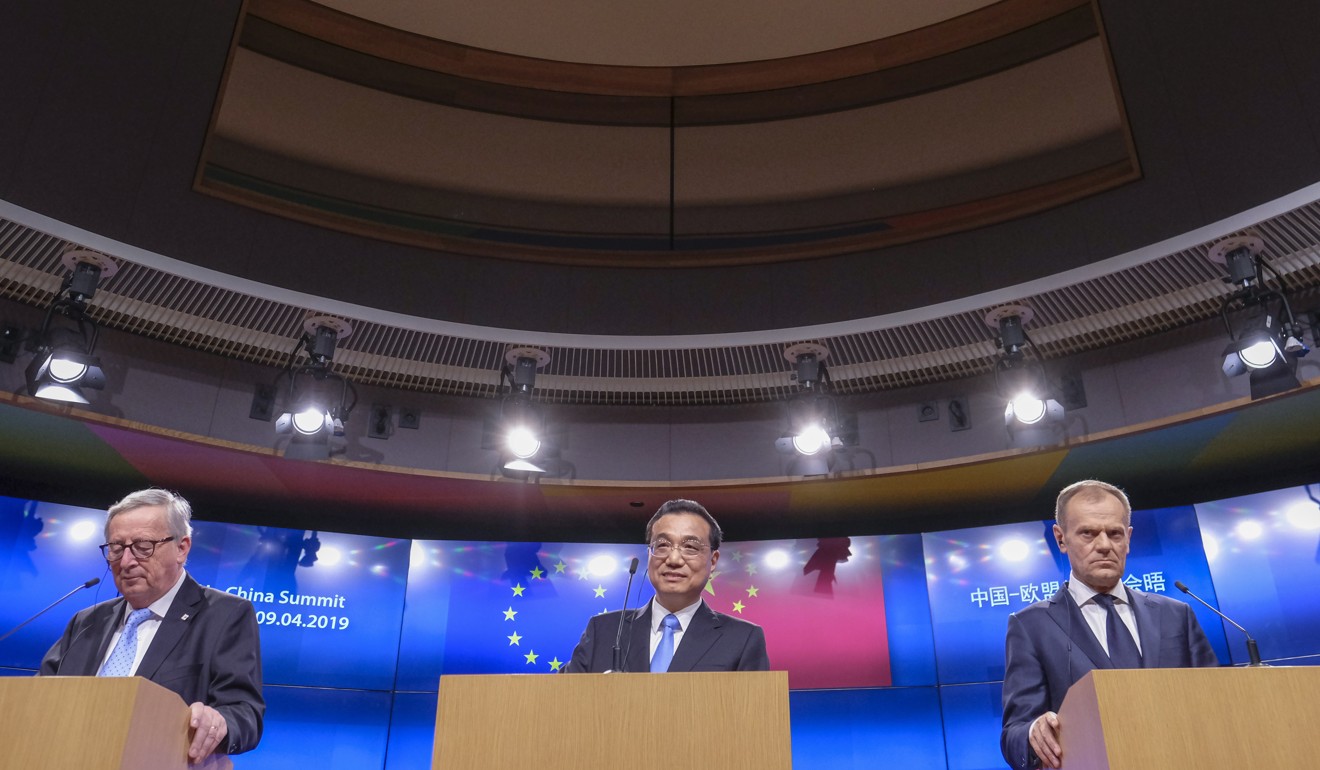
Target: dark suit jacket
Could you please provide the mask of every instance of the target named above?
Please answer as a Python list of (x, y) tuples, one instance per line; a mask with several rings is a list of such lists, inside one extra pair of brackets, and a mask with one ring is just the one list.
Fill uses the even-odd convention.
[[(703, 601), (685, 630), (669, 667), (670, 672), (769, 670), (764, 633), (758, 625), (713, 611)], [(576, 673), (601, 673), (611, 669), (614, 645), (619, 626), (620, 610), (591, 617), (565, 671)], [(643, 609), (626, 611), (623, 628), (624, 671), (638, 673), (648, 672), (652, 605), (649, 601)]]
[[(1006, 641), (1006, 666), (1003, 690), (1003, 726), (1000, 751), (1011, 766), (1020, 770), (1039, 766), (1039, 761), (1029, 746), (1028, 733), (1032, 721), (1047, 711), (1057, 712), (1069, 687), (1091, 670), (1114, 668), (1065, 586), (1049, 599), (1038, 602), (1009, 617)], [(1217, 658), (1191, 609), (1185, 603), (1166, 597), (1128, 589), (1140, 639), (1144, 668), (1218, 666)]]
[[(258, 625), (253, 607), (247, 600), (213, 589), (201, 587), (191, 576), (186, 576), (166, 616), (161, 622), (136, 674), (178, 693), (187, 704), (199, 701), (215, 709), (226, 719), (228, 734), (215, 751), (234, 754), (254, 749), (261, 737), (264, 709)], [(95, 676), (106, 653), (113, 633), (123, 616), (125, 600), (120, 596), (79, 612), (70, 621), (61, 639), (49, 650), (41, 664), (40, 675)]]

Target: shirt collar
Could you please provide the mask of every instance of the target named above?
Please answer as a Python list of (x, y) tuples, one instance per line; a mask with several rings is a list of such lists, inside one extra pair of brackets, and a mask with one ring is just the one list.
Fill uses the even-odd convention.
[[(699, 598), (696, 602), (678, 611), (673, 613), (678, 619), (680, 631), (686, 630), (690, 622), (704, 601)], [(671, 613), (666, 609), (653, 597), (651, 604), (651, 629), (653, 633), (657, 632), (664, 617)]]
[[(1069, 593), (1079, 607), (1083, 606), (1094, 599), (1099, 593), (1080, 580), (1075, 573), (1070, 571), (1069, 579), (1067, 584)], [(1108, 593), (1115, 597), (1116, 601), (1126, 604), (1131, 604), (1125, 585), (1120, 580)]]
[[(179, 591), (186, 576), (186, 571), (181, 571), (180, 576), (173, 585), (166, 593), (145, 608), (151, 610), (152, 614), (151, 620), (165, 618)], [(134, 611), (131, 605), (126, 602), (123, 622), (127, 621), (128, 614)]]

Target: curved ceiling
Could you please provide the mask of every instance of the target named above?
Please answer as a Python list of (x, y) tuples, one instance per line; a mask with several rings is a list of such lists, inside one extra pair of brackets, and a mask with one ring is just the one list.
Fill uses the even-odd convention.
[[(548, 6), (509, 25), (506, 11), (489, 6), (414, 14), (413, 2), (339, 3), (336, 9), (304, 0), (251, 0), (240, 23), (196, 180), (197, 190), (262, 210), (375, 238), (483, 257), (630, 267), (751, 264), (861, 251), (1003, 221), (1136, 180), (1139, 171), (1096, 10), (1089, 1), (844, 5), (802, 21), (804, 7), (785, 0), (751, 14), (720, 3), (697, 10), (687, 2), (648, 14), (583, 3)], [(667, 51), (669, 59), (655, 62), (649, 50)]]
[(498, 3), (472, 3), (455, 0), (426, 1), (412, 0), (323, 0), (318, 4), (373, 23), (422, 36), (515, 55), (559, 61), (632, 66), (685, 66), (774, 59), (839, 48), (889, 37), (950, 20), (993, 4), (994, 0), (890, 0), (882, 4), (867, 0), (834, 1), (826, 14), (811, 0), (767, 0), (753, 4), (717, 0), (683, 0), (641, 7), (598, 0), (565, 0), (551, 4), (511, 7)]

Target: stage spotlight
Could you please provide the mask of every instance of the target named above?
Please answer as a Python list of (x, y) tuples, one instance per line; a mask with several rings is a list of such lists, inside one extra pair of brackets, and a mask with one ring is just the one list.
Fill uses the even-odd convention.
[(42, 347), (36, 354), (26, 370), (27, 387), (29, 394), (37, 398), (65, 403), (88, 404), (91, 402), (81, 393), (83, 389), (102, 390), (105, 386), (105, 376), (98, 357), (65, 348), (50, 348)]
[(792, 438), (793, 447), (799, 454), (811, 456), (829, 448), (831, 444), (831, 437), (824, 427), (818, 423), (807, 426)]
[(550, 362), (549, 354), (540, 349), (528, 347), (514, 347), (507, 351), (501, 370), (501, 387), (507, 384), (509, 389), (501, 404), (499, 417), (492, 430), (494, 435), (489, 440), (483, 441), (483, 446), (500, 450), (500, 470), (506, 476), (523, 480), (548, 473), (553, 465), (558, 468), (558, 447), (551, 444), (544, 417), (533, 399), (537, 371)]
[[(812, 476), (829, 474), (835, 463), (834, 452), (844, 447), (842, 423), (837, 402), (828, 392), (830, 382), (828, 370), (824, 362), (831, 352), (822, 345), (815, 343), (799, 343), (785, 349), (784, 356), (793, 366), (793, 378), (801, 389), (785, 405), (786, 432), (775, 441), (776, 450), (792, 457), (787, 466), (788, 475)], [(856, 444), (856, 435), (851, 435), (851, 441)]]
[[(90, 404), (82, 390), (102, 390), (106, 382), (100, 360), (94, 354), (99, 329), (87, 313), (87, 305), (102, 278), (113, 276), (117, 271), (117, 263), (102, 254), (71, 247), (61, 257), (61, 262), (69, 271), (62, 284), (59, 295), (53, 300), (36, 335), (34, 344), (35, 354), (25, 373), (28, 393), (37, 398), (65, 403)], [(74, 327), (51, 325), (57, 315), (74, 322)]]
[[(345, 436), (344, 423), (356, 405), (357, 393), (351, 382), (332, 370), (333, 356), (337, 342), (352, 333), (351, 325), (341, 319), (324, 316), (311, 316), (304, 323), (304, 331), (285, 368), (276, 378), (289, 377), (287, 408), (275, 421), (276, 434), (291, 436), (283, 456), (289, 459), (324, 460), (332, 455), (331, 438)], [(306, 359), (300, 359), (300, 353), (305, 353)]]
[(543, 444), (532, 429), (524, 425), (520, 425), (510, 429), (506, 437), (506, 446), (516, 459), (526, 460), (536, 455)]
[[(1222, 370), (1227, 377), (1249, 374), (1250, 395), (1253, 400), (1285, 392), (1301, 385), (1296, 373), (1297, 360), (1310, 352), (1301, 336), (1302, 325), (1294, 318), (1282, 277), (1264, 260), (1264, 241), (1253, 233), (1223, 239), (1210, 248), (1208, 259), (1226, 268), (1229, 276), (1226, 280), (1240, 287), (1224, 299), (1219, 313), (1230, 341), (1223, 353)], [(1232, 315), (1246, 316), (1233, 322)]]
[(986, 325), (998, 332), (998, 344), (1003, 352), (994, 365), (996, 390), (1005, 401), (1005, 426), (1012, 433), (1020, 429), (1041, 427), (1062, 422), (1067, 412), (1055, 396), (1055, 391), (1040, 360), (1028, 359), (1025, 352), (1031, 343), (1024, 326), (1033, 318), (1033, 311), (1024, 305), (1005, 305), (990, 311), (985, 318)]

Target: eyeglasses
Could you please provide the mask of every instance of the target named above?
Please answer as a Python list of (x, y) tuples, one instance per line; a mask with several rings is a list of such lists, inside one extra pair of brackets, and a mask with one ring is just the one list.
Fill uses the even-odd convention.
[(649, 549), (652, 555), (660, 559), (666, 559), (676, 547), (682, 558), (689, 560), (699, 557), (705, 550), (709, 550), (711, 546), (692, 541), (686, 541), (677, 546), (665, 540), (658, 540), (649, 544)]
[(122, 558), (126, 549), (131, 549), (134, 557), (140, 560), (149, 558), (153, 555), (157, 546), (175, 540), (174, 535), (157, 540), (142, 540), (134, 541), (126, 545), (118, 543), (108, 543), (98, 546), (107, 562), (117, 562)]

